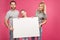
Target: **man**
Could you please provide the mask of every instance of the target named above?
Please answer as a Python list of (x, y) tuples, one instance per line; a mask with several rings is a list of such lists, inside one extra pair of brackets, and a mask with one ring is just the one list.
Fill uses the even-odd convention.
[[(18, 18), (19, 14), (19, 12), (20, 11), (16, 10), (16, 2), (15, 1), (11, 1), (10, 4), (11, 9), (8, 11), (5, 17), (5, 21), (4, 19), (6, 27), (10, 30), (10, 40), (20, 40), (17, 38), (13, 38), (13, 18)], [(8, 21), (9, 21), (9, 22), (8, 23)]]

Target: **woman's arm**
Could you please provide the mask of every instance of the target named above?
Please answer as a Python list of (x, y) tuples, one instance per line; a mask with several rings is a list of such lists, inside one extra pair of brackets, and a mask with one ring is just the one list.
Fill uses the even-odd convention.
[(39, 24), (42, 25), (46, 24), (47, 20), (45, 20), (41, 23)]

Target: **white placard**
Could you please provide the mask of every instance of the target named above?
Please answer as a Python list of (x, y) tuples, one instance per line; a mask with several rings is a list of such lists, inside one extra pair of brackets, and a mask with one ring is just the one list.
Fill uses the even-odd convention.
[(14, 29), (13, 34), (13, 38), (17, 38), (26, 37), (31, 37), (40, 36), (39, 32), (39, 28), (38, 17), (32, 17), (34, 18), (27, 17), (29, 18), (14, 18), (13, 21), (13, 27)]

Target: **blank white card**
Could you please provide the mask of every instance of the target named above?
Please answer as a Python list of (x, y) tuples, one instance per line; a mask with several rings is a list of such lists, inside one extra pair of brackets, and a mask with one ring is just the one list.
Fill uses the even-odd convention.
[(13, 38), (17, 38), (26, 37), (31, 37), (40, 36), (39, 32), (39, 28), (38, 17), (32, 17), (34, 18), (28, 17), (26, 18), (14, 18), (13, 21), (13, 27), (14, 29), (13, 34)]

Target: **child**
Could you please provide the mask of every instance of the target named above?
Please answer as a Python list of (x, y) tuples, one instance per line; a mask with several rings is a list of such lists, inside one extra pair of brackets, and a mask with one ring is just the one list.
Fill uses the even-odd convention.
[[(23, 8), (20, 12), (22, 14), (22, 18), (23, 18), (27, 17), (26, 12)], [(27, 39), (29, 38), (26, 37), (22, 38), (22, 40), (29, 40)]]

